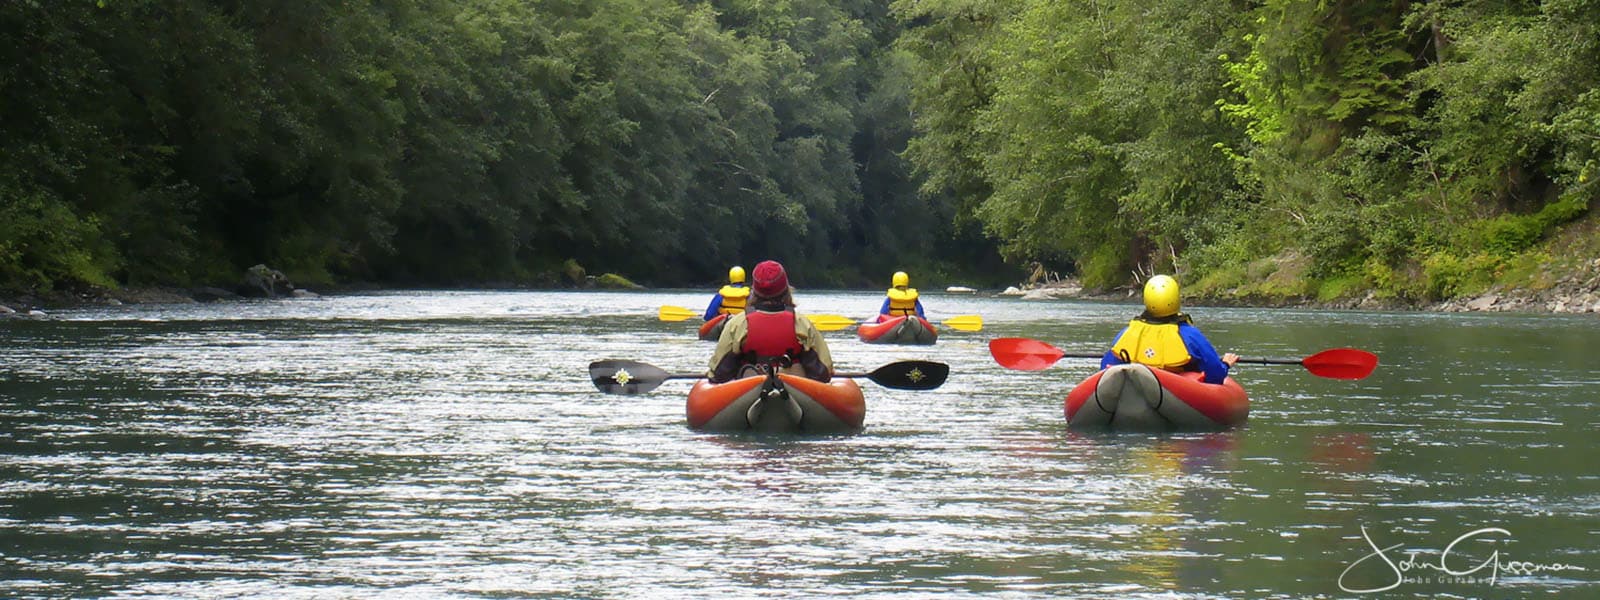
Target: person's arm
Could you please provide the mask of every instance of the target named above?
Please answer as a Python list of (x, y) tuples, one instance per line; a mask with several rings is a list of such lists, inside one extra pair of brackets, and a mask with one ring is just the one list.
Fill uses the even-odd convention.
[[(1121, 364), (1125, 364), (1125, 362), (1115, 355), (1112, 350), (1107, 350), (1103, 356), (1100, 367), (1102, 369)], [(1121, 337), (1126, 333), (1127, 329), (1126, 327), (1112, 340), (1111, 347), (1115, 348)]]
[(920, 299), (915, 300), (915, 309), (916, 315), (920, 318), (926, 319), (924, 312), (923, 306), (920, 301)]
[(741, 313), (728, 318), (708, 365), (707, 379), (716, 384), (730, 380), (736, 375), (739, 368), (739, 350), (747, 333), (747, 321)]
[(886, 297), (883, 302), (877, 314), (886, 315), (890, 313), (890, 300)]
[(708, 321), (712, 320), (719, 314), (723, 301), (723, 296), (719, 293), (714, 296), (714, 297), (709, 304), (702, 320)]
[(796, 332), (804, 349), (799, 356), (799, 361), (808, 378), (826, 383), (830, 381), (833, 373), (833, 363), (830, 350), (820, 331), (809, 320), (797, 315), (796, 322)]
[(1218, 384), (1223, 383), (1229, 373), (1231, 364), (1218, 355), (1214, 347), (1204, 335), (1195, 327), (1185, 323), (1179, 325), (1179, 331), (1193, 362), (1204, 375), (1202, 380), (1207, 383)]

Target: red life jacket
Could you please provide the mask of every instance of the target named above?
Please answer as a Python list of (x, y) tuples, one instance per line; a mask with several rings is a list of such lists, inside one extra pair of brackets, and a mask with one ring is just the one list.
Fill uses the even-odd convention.
[(804, 350), (795, 331), (795, 315), (792, 311), (770, 312), (756, 310), (745, 313), (748, 324), (748, 331), (740, 351), (746, 353), (754, 353), (758, 360), (786, 356), (794, 357)]

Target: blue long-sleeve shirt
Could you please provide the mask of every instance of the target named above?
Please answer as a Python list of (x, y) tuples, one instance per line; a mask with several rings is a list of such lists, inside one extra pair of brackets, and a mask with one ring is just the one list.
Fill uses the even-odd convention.
[[(1195, 368), (1203, 373), (1203, 381), (1207, 383), (1221, 384), (1229, 374), (1230, 366), (1224, 362), (1208, 339), (1195, 327), (1187, 323), (1178, 323), (1180, 337), (1191, 357), (1188, 367)], [(1101, 368), (1126, 363), (1109, 350), (1102, 357)], [(1127, 330), (1125, 327), (1112, 342), (1113, 348)]]
[[(879, 315), (886, 315), (890, 314), (890, 300), (886, 297), (879, 311)], [(915, 311), (917, 316), (926, 319), (922, 304), (920, 303), (920, 299), (914, 301), (915, 303)]]

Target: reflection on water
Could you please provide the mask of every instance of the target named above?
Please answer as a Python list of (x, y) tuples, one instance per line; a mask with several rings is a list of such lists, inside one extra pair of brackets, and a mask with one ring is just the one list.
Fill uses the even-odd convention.
[[(693, 432), (684, 427), (684, 381), (641, 396), (602, 396), (588, 383), (585, 365), (603, 357), (641, 360), (675, 372), (703, 368), (711, 344), (695, 340), (695, 322), (659, 322), (659, 305), (700, 306), (708, 291), (643, 293), (471, 292), (387, 293), (290, 302), (132, 307), (62, 312), (58, 321), (0, 323), (0, 596), (342, 597), (379, 595), (608, 597), (1008, 595), (1014, 597), (1340, 597), (1339, 574), (1366, 553), (1362, 526), (1412, 548), (1436, 553), (1466, 525), (1510, 530), (1498, 548), (1518, 560), (1578, 564), (1589, 570), (1510, 577), (1496, 584), (1410, 583), (1401, 592), (1477, 597), (1521, 593), (1596, 594), (1600, 481), (1581, 459), (1595, 451), (1598, 323), (1593, 318), (1192, 309), (1218, 347), (1250, 356), (1295, 357), (1338, 345), (1372, 349), (1384, 363), (1369, 380), (1321, 380), (1294, 366), (1241, 366), (1235, 374), (1255, 400), (1247, 426), (1219, 433), (1160, 435), (1067, 432), (1061, 412), (1063, 396), (1094, 364), (1069, 359), (1042, 373), (1005, 371), (986, 355), (990, 337), (1032, 336), (1072, 352), (1099, 350), (1135, 310), (1125, 305), (926, 295), (932, 318), (980, 313), (983, 333), (946, 332), (934, 347), (866, 346), (844, 331), (828, 336), (841, 370), (862, 371), (909, 357), (949, 363), (951, 381), (933, 392), (868, 389), (867, 431), (850, 437), (728, 436)], [(877, 293), (800, 293), (802, 311), (862, 316), (877, 309)]]

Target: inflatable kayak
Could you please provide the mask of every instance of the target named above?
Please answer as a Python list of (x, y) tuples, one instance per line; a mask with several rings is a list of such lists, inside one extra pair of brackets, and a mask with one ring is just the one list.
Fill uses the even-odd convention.
[(1065, 413), (1070, 428), (1107, 428), (1123, 430), (1170, 431), (1218, 430), (1244, 422), (1248, 414), (1248, 397), (1242, 387), (1230, 376), (1221, 384), (1203, 383), (1199, 372), (1177, 373), (1136, 364), (1113, 365), (1089, 377), (1071, 391), (1065, 400)]
[(879, 322), (860, 325), (857, 330), (859, 338), (865, 343), (920, 345), (933, 345), (937, 339), (937, 333), (933, 324), (923, 318), (912, 315), (911, 316), (879, 317)]
[(850, 378), (836, 378), (828, 384), (799, 376), (778, 373), (774, 376), (758, 375), (716, 384), (701, 379), (690, 391), (687, 404), (687, 425), (696, 430), (722, 432), (853, 433), (862, 430), (866, 408), (862, 389)]
[(720, 337), (729, 315), (725, 313), (718, 315), (710, 320), (705, 322), (699, 329), (699, 339), (706, 341), (717, 341)]

